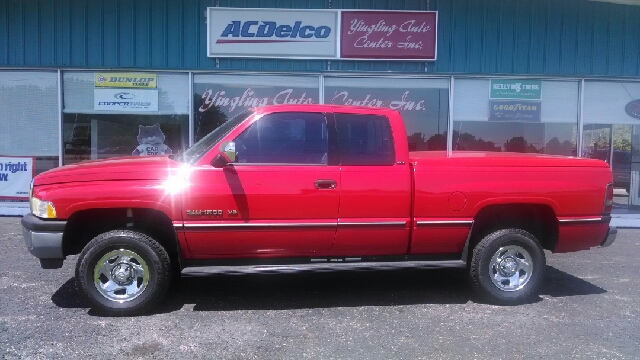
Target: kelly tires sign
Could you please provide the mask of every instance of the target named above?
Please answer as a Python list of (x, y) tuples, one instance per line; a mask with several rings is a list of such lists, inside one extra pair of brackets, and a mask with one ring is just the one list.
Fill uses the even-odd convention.
[(31, 181), (35, 175), (35, 160), (31, 157), (0, 157), (0, 199), (5, 200), (28, 200)]
[(518, 79), (491, 79), (490, 84), (491, 88), (490, 99), (512, 99), (535, 100), (541, 100), (542, 84), (542, 80), (530, 80), (526, 79), (522, 80)]
[(207, 50), (208, 57), (244, 57), (312, 59), (393, 60), (407, 60), (428, 61), (436, 59), (437, 19), (437, 11), (365, 11), (343, 10), (251, 9), (211, 7), (207, 9), (207, 25), (208, 29)]

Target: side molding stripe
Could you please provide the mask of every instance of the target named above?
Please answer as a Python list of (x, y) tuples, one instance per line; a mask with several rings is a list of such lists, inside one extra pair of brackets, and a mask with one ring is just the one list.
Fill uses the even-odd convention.
[(434, 220), (432, 221), (417, 221), (417, 225), (418, 227), (422, 226), (439, 225), (469, 225), (473, 224), (473, 220)]
[(596, 217), (592, 218), (583, 218), (563, 219), (559, 219), (558, 221), (563, 224), (573, 224), (597, 222), (602, 222), (602, 217)]

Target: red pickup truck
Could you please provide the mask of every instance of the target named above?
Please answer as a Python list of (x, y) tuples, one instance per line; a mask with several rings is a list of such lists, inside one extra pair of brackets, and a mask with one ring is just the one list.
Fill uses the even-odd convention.
[(77, 254), (76, 284), (93, 307), (110, 314), (129, 315), (147, 311), (159, 302), (171, 283), (179, 280), (182, 268), (191, 266), (273, 264), (346, 264), (381, 263), (401, 266), (466, 267), (472, 287), (488, 301), (500, 304), (519, 304), (537, 293), (546, 263), (544, 250), (568, 252), (612, 244), (618, 231), (609, 225), (613, 199), (612, 172), (604, 161), (533, 154), (471, 152), (409, 152), (406, 133), (400, 113), (389, 109), (319, 105), (287, 105), (256, 108), (230, 119), (184, 153), (178, 155), (118, 158), (59, 167), (34, 177), (31, 193), (31, 213), (22, 218), (26, 246), (45, 268), (60, 268), (66, 256)]

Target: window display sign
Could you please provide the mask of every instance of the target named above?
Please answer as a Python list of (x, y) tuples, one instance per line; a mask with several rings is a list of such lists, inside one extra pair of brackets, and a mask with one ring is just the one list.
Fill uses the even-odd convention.
[(436, 60), (436, 45), (437, 11), (341, 11), (340, 58), (367, 59)]
[(491, 91), (490, 94), (490, 99), (516, 99), (541, 100), (541, 90), (542, 80), (529, 80), (507, 79), (491, 79), (490, 84)]
[(157, 80), (156, 74), (146, 73), (95, 73), (95, 87), (105, 87), (128, 88), (156, 88)]
[(209, 57), (264, 57), (287, 58), (337, 58), (338, 12), (333, 10), (300, 10), (278, 9), (248, 9), (209, 7), (207, 11), (208, 41), (207, 53)]
[(158, 90), (154, 90), (102, 89), (94, 89), (94, 110), (111, 111), (146, 112), (153, 111), (158, 112)]
[(161, 155), (168, 155), (172, 154), (172, 150), (169, 146), (165, 144), (166, 137), (158, 123), (157, 123), (152, 126), (147, 126), (139, 125), (139, 132), (136, 139), (140, 145), (132, 152), (131, 156)]
[(35, 160), (31, 157), (0, 157), (0, 199), (5, 200), (28, 200), (29, 196), (29, 189), (31, 181), (35, 175)]
[(516, 121), (537, 122), (541, 121), (541, 101), (529, 101), (507, 100), (490, 100), (490, 108), (489, 121)]

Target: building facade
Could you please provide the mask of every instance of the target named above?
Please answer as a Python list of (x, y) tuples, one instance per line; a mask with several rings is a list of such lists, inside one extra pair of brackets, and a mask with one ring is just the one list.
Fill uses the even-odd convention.
[(633, 214), (640, 202), (640, 6), (581, 0), (371, 0), (241, 1), (139, 0), (133, 1), (9, 0), (0, 2), (0, 58), (0, 214), (20, 214), (27, 210), (28, 183), (35, 174), (63, 165), (115, 156), (165, 154), (184, 150), (231, 117), (253, 106), (278, 103), (324, 103), (391, 107), (403, 113), (410, 150), (471, 150), (528, 152), (604, 159), (612, 166), (616, 188), (616, 212)]

